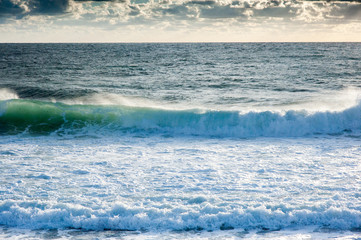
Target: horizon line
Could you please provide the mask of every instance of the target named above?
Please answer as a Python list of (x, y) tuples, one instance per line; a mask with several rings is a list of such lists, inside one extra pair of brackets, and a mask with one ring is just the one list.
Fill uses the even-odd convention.
[(138, 41), (130, 42), (132, 41), (116, 42), (104, 42), (98, 41), (90, 42), (92, 41), (86, 42), (52, 42), (22, 42), (18, 41), (20, 42), (0, 42), (0, 44), (185, 44), (190, 43), (188, 44), (203, 43), (361, 43), (361, 41)]

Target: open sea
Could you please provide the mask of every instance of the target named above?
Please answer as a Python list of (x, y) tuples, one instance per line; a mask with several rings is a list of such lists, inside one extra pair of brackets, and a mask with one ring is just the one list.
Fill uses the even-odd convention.
[(150, 43), (146, 44), (0, 44), (0, 239), (284, 239), (326, 239), (361, 240), (361, 43)]

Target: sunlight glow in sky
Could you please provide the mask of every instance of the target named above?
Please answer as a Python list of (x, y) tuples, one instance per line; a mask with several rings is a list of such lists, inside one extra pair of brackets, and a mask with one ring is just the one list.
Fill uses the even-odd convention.
[(78, 0), (0, 0), (0, 42), (257, 42), (282, 41), (361, 41), (361, 1), (309, 1), (287, 0), (160, 0), (117, 0), (113, 1), (99, 0), (86, 1)]

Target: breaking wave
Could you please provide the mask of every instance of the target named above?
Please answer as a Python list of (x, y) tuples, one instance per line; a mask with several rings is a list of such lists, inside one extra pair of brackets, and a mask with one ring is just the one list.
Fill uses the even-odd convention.
[(315, 135), (334, 135), (348, 133), (359, 134), (361, 129), (361, 103), (353, 107), (337, 112), (326, 111), (318, 112), (297, 111), (291, 110), (282, 112), (270, 111), (241, 113), (236, 111), (192, 110), (171, 110), (155, 108), (125, 106), (117, 105), (74, 105), (33, 100), (12, 99), (0, 101), (0, 131), (2, 135), (23, 133), (36, 134), (71, 134), (78, 131), (94, 131), (98, 132), (108, 131), (112, 133), (138, 133), (153, 134), (186, 135), (212, 137), (291, 137)]
[(121, 204), (116, 204), (106, 209), (94, 209), (80, 205), (39, 202), (24, 202), (7, 200), (0, 203), (0, 223), (9, 227), (18, 227), (32, 229), (61, 229), (72, 228), (88, 230), (189, 230), (225, 230), (241, 228), (250, 230), (251, 229), (281, 230), (288, 227), (313, 226), (325, 227), (337, 230), (355, 230), (361, 228), (361, 211), (354, 209), (328, 207), (322, 206), (310, 208), (289, 208), (282, 206), (272, 208), (264, 206), (233, 209), (225, 209), (227, 208), (202, 203), (191, 211), (185, 206), (168, 209), (158, 208), (132, 207)]

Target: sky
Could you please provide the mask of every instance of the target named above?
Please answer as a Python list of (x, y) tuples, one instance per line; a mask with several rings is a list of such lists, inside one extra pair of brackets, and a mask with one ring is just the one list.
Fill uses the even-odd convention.
[(271, 0), (85, 0), (0, 0), (0, 42), (301, 42), (341, 42), (346, 41), (361, 42), (361, 0), (351, 1), (329, 1)]

